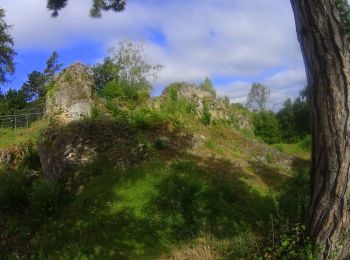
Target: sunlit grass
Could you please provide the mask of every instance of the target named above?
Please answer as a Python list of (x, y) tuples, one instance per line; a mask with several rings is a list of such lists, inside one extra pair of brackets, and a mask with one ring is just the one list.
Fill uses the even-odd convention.
[(300, 144), (301, 143), (296, 143), (288, 144), (284, 143), (280, 143), (278, 144), (273, 144), (272, 147), (282, 152), (296, 157), (305, 160), (309, 160), (310, 158), (310, 154), (311, 152), (307, 149), (303, 148)]
[(22, 144), (31, 143), (36, 143), (39, 137), (42, 130), (46, 127), (47, 123), (45, 120), (35, 121), (29, 128), (19, 128), (15, 129), (9, 128), (0, 128), (0, 148), (5, 148), (17, 146)]

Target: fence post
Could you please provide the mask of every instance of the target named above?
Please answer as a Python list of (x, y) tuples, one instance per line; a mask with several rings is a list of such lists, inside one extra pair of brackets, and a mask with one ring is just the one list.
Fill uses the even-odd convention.
[(28, 116), (26, 113), (26, 117), (27, 129), (29, 127)]
[(14, 115), (15, 119), (15, 128), (16, 130), (17, 117), (15, 116)]

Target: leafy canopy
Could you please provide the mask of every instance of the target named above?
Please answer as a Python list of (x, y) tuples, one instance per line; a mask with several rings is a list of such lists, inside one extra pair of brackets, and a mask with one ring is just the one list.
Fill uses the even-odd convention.
[(13, 48), (13, 40), (9, 32), (10, 27), (5, 21), (5, 10), (0, 8), (0, 84), (3, 83), (7, 82), (8, 80), (7, 76), (13, 74), (15, 70), (14, 57), (16, 53)]
[[(107, 11), (111, 10), (115, 12), (119, 12), (123, 10), (124, 10), (126, 4), (126, 0), (92, 0), (92, 5), (90, 11), (90, 16), (96, 18), (101, 17), (102, 15), (102, 11)], [(51, 12), (52, 10), (52, 17), (57, 17), (60, 10), (66, 7), (68, 3), (68, 0), (47, 0), (47, 7)]]
[(260, 83), (253, 83), (249, 92), (246, 105), (250, 110), (255, 111), (265, 111), (270, 94), (270, 89), (266, 86)]

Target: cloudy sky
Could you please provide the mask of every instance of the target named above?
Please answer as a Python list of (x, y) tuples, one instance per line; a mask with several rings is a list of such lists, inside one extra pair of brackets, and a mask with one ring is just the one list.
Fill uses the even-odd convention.
[(15, 42), (17, 70), (12, 82), (8, 87), (18, 88), (25, 80), (27, 74), (34, 70), (43, 70), (46, 60), (55, 49), (59, 54), (61, 62), (66, 66), (75, 61), (79, 61), (92, 65), (107, 55), (108, 48), (127, 38), (137, 41), (142, 40), (150, 62), (164, 65), (159, 79), (156, 83), (154, 94), (159, 94), (164, 86), (173, 81), (186, 81), (198, 83), (207, 76), (212, 79), (219, 94), (229, 96), (233, 102), (244, 102), (252, 82), (262, 82), (271, 88), (272, 95), (270, 107), (275, 110), (288, 97), (296, 97), (306, 81), (302, 58), (296, 36), (292, 11), (288, 0), (128, 0), (126, 10), (121, 13), (105, 13), (101, 19), (92, 19), (88, 16), (91, 0), (70, 0), (68, 5), (60, 14), (58, 18), (52, 19), (46, 8), (46, 0), (0, 0), (0, 6), (6, 10), (7, 23), (13, 25), (11, 32)]

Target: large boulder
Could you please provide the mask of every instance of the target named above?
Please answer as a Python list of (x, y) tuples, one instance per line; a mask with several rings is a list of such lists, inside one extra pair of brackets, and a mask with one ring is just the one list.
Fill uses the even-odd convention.
[(43, 132), (38, 143), (38, 151), (40, 158), (43, 173), (46, 178), (66, 182), (72, 182), (77, 178), (84, 177), (84, 173), (81, 177), (79, 170), (102, 158), (104, 162), (109, 162), (118, 167), (124, 167), (132, 164), (147, 157), (147, 153), (145, 145), (140, 143), (132, 129), (125, 125), (114, 121), (76, 121), (63, 126), (56, 127), (53, 125)]
[(53, 118), (66, 123), (83, 119), (90, 116), (91, 114), (93, 103), (93, 96), (94, 82), (88, 67), (80, 63), (75, 63), (64, 70), (57, 76), (55, 78), (51, 84), (47, 95), (46, 108), (46, 115), (51, 118)]

